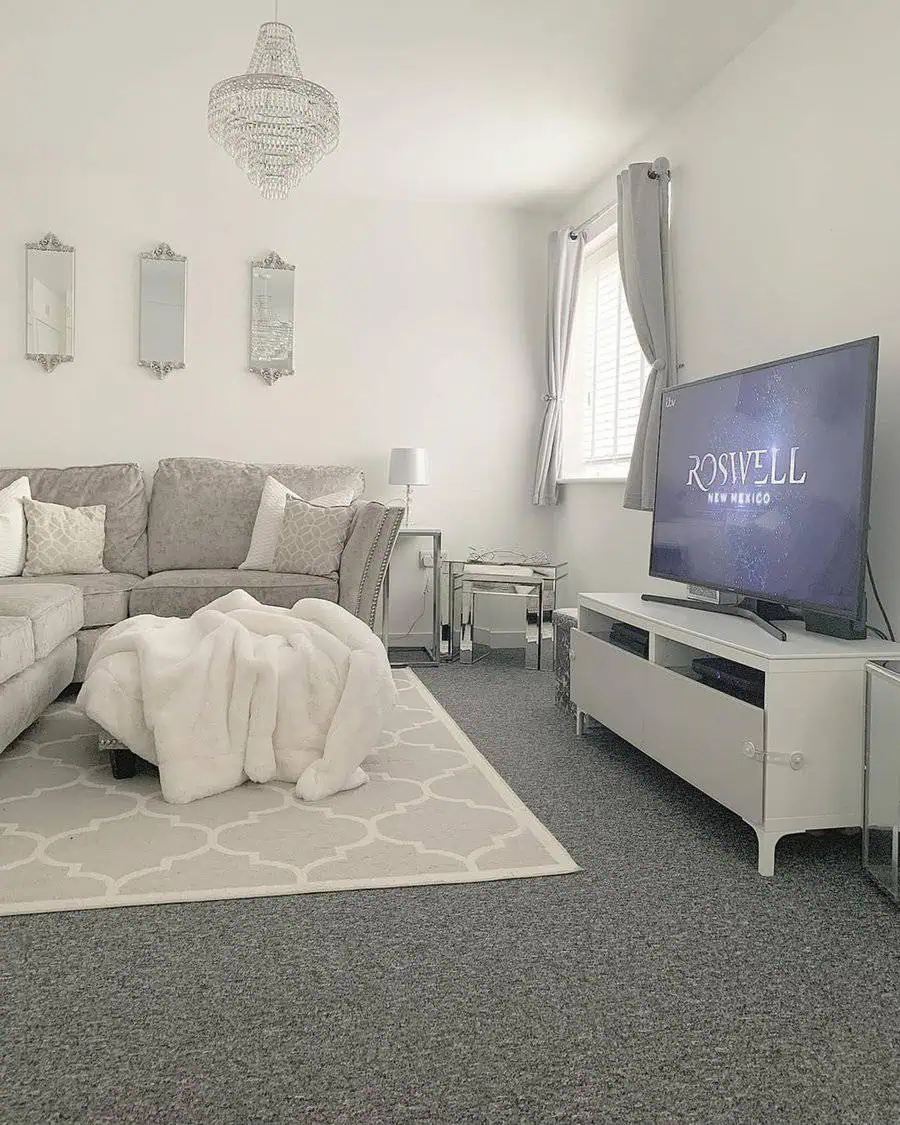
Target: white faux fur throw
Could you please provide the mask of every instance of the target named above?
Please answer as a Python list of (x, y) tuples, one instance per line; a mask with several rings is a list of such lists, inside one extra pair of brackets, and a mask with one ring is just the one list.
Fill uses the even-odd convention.
[(359, 763), (373, 751), (396, 702), (396, 691), (385, 649), (369, 627), (336, 604), (318, 599), (302, 599), (291, 609), (266, 606), (239, 589), (216, 600), (186, 619), (141, 615), (111, 627), (97, 642), (77, 701), (92, 719), (141, 757), (158, 764), (163, 796), (168, 803), (185, 803), (253, 781), (297, 781), (296, 794), (304, 800), (317, 800), (368, 781)]

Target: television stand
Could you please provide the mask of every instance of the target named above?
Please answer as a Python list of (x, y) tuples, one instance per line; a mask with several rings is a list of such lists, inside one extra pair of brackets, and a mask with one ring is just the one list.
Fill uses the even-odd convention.
[[(699, 607), (649, 603), (638, 594), (584, 594), (578, 595), (578, 626), (571, 631), (570, 695), (577, 709), (577, 730), (582, 734), (587, 718), (594, 719), (744, 820), (757, 833), (759, 874), (773, 875), (776, 843), (783, 835), (811, 830), (861, 826), (865, 713), (865, 663), (900, 660), (900, 645), (876, 639), (852, 641), (810, 633), (799, 620), (782, 621), (788, 640), (778, 641), (740, 616), (695, 613)], [(693, 662), (713, 656), (747, 667), (749, 677), (762, 678), (762, 689), (749, 701), (728, 693), (727, 686), (698, 681)], [(616, 624), (625, 624), (646, 635), (646, 645), (634, 652), (618, 646)]]
[(678, 598), (662, 595), (644, 594), (640, 596), (643, 601), (682, 607), (731, 616), (743, 618), (752, 622), (778, 640), (786, 643), (787, 637), (786, 632), (745, 603), (731, 604), (725, 604), (705, 603), (697, 599)]

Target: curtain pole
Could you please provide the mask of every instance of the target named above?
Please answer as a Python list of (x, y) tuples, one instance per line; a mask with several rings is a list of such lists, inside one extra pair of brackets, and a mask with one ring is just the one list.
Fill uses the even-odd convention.
[[(613, 203), (595, 213), (583, 222), (572, 228), (570, 235), (571, 239), (575, 239), (588, 228), (605, 216), (615, 211), (617, 205)], [(658, 179), (661, 173), (652, 166), (648, 170), (648, 177), (651, 179)], [(670, 177), (670, 172), (666, 169), (666, 175)]]

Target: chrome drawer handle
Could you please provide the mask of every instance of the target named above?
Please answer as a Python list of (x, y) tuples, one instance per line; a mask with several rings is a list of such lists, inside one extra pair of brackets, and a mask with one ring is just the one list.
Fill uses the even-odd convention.
[(800, 752), (794, 752), (790, 754), (763, 751), (759, 749), (750, 741), (745, 741), (742, 747), (742, 751), (745, 756), (762, 762), (776, 764), (787, 764), (794, 771), (798, 771), (804, 768), (805, 762), (804, 755)]

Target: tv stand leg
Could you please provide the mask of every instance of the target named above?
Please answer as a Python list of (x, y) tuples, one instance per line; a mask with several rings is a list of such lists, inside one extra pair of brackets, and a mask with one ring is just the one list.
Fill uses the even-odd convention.
[(576, 725), (575, 730), (576, 736), (583, 736), (585, 731), (585, 725), (586, 713), (580, 710), (576, 710)]
[(758, 840), (758, 872), (761, 876), (772, 877), (774, 873), (775, 851), (777, 843), (781, 834), (772, 832), (753, 826)]

